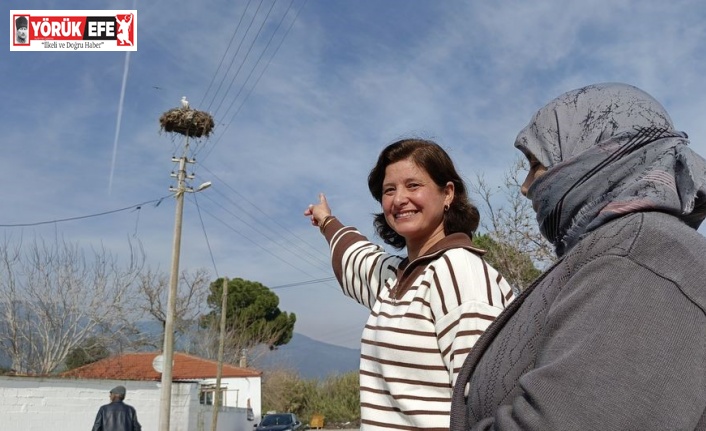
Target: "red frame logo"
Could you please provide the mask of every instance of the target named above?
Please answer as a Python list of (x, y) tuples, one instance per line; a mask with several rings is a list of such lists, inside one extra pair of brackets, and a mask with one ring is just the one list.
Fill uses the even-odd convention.
[(137, 10), (65, 11), (14, 11), (10, 13), (11, 19), (11, 50), (26, 50), (39, 51), (52, 50), (67, 51), (90, 50), (113, 51), (137, 51)]

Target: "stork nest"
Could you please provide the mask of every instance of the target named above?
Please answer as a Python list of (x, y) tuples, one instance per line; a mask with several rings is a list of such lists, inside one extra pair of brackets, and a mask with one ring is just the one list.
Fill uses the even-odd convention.
[(213, 118), (209, 113), (189, 108), (175, 108), (168, 111), (164, 112), (160, 118), (161, 131), (177, 133), (191, 137), (199, 138), (204, 136), (207, 137), (211, 134), (215, 124)]

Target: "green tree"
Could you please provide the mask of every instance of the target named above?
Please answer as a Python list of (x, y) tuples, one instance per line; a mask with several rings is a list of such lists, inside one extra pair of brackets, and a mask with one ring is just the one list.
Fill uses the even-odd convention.
[(302, 379), (296, 371), (285, 369), (275, 369), (266, 371), (263, 376), (262, 391), (262, 401), (263, 411), (293, 412), (305, 423), (309, 423), (314, 415), (323, 415), (327, 428), (333, 428), (338, 424), (347, 424), (349, 428), (360, 424), (360, 404), (359, 373), (355, 371), (338, 375), (332, 375), (322, 380), (316, 379)]
[(333, 375), (320, 382), (318, 386), (318, 405), (311, 409), (311, 414), (319, 413), (323, 415), (327, 423), (332, 424), (339, 424), (352, 423), (359, 424), (360, 420), (360, 398), (359, 375), (358, 371), (354, 371), (339, 375)]
[(487, 262), (501, 273), (507, 280), (510, 285), (515, 287), (520, 291), (528, 286), (541, 274), (541, 270), (536, 267), (529, 254), (523, 252), (517, 249), (515, 245), (507, 243), (501, 243), (495, 240), (488, 234), (481, 234), (474, 237), (473, 242), (479, 247), (487, 251), (484, 257)]
[(292, 412), (303, 418), (307, 409), (307, 403), (314, 398), (315, 390), (315, 382), (302, 379), (296, 371), (282, 368), (270, 370), (264, 373), (262, 385), (262, 403), (263, 411)]
[(90, 337), (78, 346), (71, 349), (65, 360), (65, 366), (67, 370), (69, 370), (89, 364), (105, 358), (110, 355), (109, 349), (105, 345), (100, 338), (94, 337)]
[[(279, 297), (262, 283), (236, 278), (228, 281), (228, 288), (226, 318), (226, 348), (225, 357), (234, 362), (239, 358), (243, 351), (250, 351), (257, 346), (264, 345), (272, 349), (288, 343), (292, 337), (296, 320), (296, 314), (284, 312), (279, 309)], [(201, 330), (206, 329), (200, 340), (201, 345), (197, 350), (207, 357), (215, 357), (218, 336), (222, 298), (223, 278), (219, 279), (210, 284), (210, 293), (207, 299), (207, 303), (211, 310), (208, 314), (204, 315), (201, 320)]]

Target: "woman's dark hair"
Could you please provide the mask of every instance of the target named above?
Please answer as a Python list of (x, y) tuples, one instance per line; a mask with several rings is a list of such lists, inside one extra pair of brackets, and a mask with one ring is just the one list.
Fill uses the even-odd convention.
[[(444, 216), (444, 233), (447, 235), (458, 232), (466, 233), (471, 239), (478, 226), (480, 217), (478, 209), (471, 203), (464, 183), (455, 168), (453, 162), (447, 153), (435, 142), (428, 140), (411, 138), (400, 140), (389, 145), (381, 153), (376, 164), (371, 171), (368, 177), (368, 186), (371, 193), (378, 202), (382, 203), (383, 189), (386, 168), (391, 164), (404, 160), (409, 159), (426, 171), (438, 187), (443, 188), (450, 180), (454, 185), (454, 198)], [(406, 244), (405, 239), (391, 228), (388, 224), (383, 213), (376, 213), (374, 217), (374, 225), (378, 234), (384, 242), (398, 249), (402, 249)]]

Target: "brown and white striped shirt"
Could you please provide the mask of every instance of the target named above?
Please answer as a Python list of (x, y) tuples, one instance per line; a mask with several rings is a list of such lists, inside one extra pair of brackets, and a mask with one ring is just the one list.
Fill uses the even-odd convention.
[(484, 252), (474, 246), (467, 235), (459, 233), (446, 236), (424, 255), (411, 262), (406, 258), (386, 253), (383, 248), (370, 242), (353, 227), (344, 227), (338, 220), (333, 220), (324, 231), (331, 248), (333, 269), (345, 294), (372, 310), (362, 335), (360, 371), (361, 430), (448, 430), (452, 388), (459, 370), (472, 347), (480, 335), (513, 298), (511, 287), (500, 274), (480, 257)]

